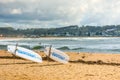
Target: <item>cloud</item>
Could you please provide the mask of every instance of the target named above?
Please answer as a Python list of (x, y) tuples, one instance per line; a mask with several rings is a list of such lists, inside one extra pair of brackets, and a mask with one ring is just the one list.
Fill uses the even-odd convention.
[(11, 12), (11, 14), (22, 14), (22, 13), (21, 9), (12, 9)]
[(15, 24), (21, 25), (22, 24), (34, 25), (38, 25), (38, 27), (58, 27), (70, 25), (103, 25), (116, 24), (120, 24), (119, 20), (120, 16), (119, 17), (120, 11), (120, 1), (118, 0), (56, 0), (58, 1), (54, 0), (0, 0), (0, 21), (4, 23)]
[(7, 4), (5, 3), (15, 2), (15, 0), (0, 0), (0, 3)]
[(120, 22), (118, 22), (120, 15), (119, 17), (120, 11), (119, 12), (120, 6), (120, 1), (114, 0), (91, 0), (91, 3), (88, 3), (87, 6), (88, 8), (83, 15), (83, 16), (80, 23), (83, 24), (87, 24), (88, 25), (92, 24), (97, 25), (107, 25), (116, 24), (120, 24)]

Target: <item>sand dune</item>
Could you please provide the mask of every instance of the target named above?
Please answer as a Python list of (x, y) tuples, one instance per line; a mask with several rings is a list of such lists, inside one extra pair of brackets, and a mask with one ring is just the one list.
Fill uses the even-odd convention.
[(70, 60), (68, 64), (63, 64), (50, 60), (52, 61), (48, 62), (46, 57), (43, 52), (37, 51), (35, 51), (41, 55), (42, 55), (43, 61), (43, 63), (35, 63), (31, 61), (25, 60), (18, 57), (14, 57), (8, 52), (4, 50), (1, 50), (0, 53), (0, 80), (120, 80), (120, 54), (112, 54), (88, 53), (77, 53), (71, 52), (73, 53), (68, 52), (67, 54), (70, 56)]

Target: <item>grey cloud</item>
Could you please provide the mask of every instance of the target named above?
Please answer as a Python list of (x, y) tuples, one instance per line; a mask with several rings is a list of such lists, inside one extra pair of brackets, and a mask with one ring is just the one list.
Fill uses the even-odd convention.
[[(0, 0), (0, 21), (2, 22), (20, 24), (38, 24), (41, 26), (51, 26), (49, 27), (58, 26), (65, 26), (74, 24), (81, 25), (93, 24), (98, 25), (114, 24), (118, 24), (120, 23), (119, 21), (120, 15), (119, 17), (120, 11), (120, 1), (116, 0), (56, 0), (58, 1), (54, 0), (3, 0), (5, 1)], [(14, 13), (16, 14), (11, 14)]]
[[(61, 18), (65, 18), (64, 17), (65, 14), (67, 19), (67, 16), (64, 12), (62, 15), (62, 12), (58, 12), (57, 7), (55, 9), (54, 6), (50, 5), (47, 4), (49, 3), (45, 3), (44, 6), (41, 6), (41, 2), (40, 5), (37, 3), (35, 3), (35, 5), (31, 3), (27, 2), (29, 3), (19, 3), (15, 2), (13, 3), (0, 4), (0, 8), (1, 12), (0, 14), (1, 14), (0, 18), (7, 19), (5, 18), (11, 19), (9, 18), (13, 19), (12, 18), (16, 20), (18, 19), (19, 20), (23, 20), (21, 19), (25, 20), (23, 19), (27, 20), (26, 19), (30, 20), (28, 19), (35, 20), (33, 19), (44, 20), (56, 20)], [(20, 14), (14, 14), (16, 15), (11, 14), (11, 11), (14, 9), (20, 9), (22, 13)]]

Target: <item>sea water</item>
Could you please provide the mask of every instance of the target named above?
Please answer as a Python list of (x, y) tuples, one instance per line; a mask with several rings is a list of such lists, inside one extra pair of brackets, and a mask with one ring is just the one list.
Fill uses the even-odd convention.
[(69, 51), (80, 52), (95, 52), (110, 53), (120, 53), (120, 37), (66, 37), (62, 38), (57, 37), (53, 38), (28, 38), (12, 39), (1, 39), (0, 42), (0, 49), (6, 49), (6, 46), (9, 45), (16, 45), (17, 42), (19, 45), (20, 46), (26, 46), (32, 49), (35, 46), (44, 46), (42, 47), (52, 45), (52, 47), (57, 48), (64, 51), (68, 51), (69, 53)]

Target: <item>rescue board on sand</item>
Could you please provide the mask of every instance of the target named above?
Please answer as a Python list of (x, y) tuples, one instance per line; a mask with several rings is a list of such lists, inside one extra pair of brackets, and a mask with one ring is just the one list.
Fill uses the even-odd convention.
[(46, 47), (44, 53), (49, 57), (54, 60), (64, 64), (68, 63), (69, 59), (69, 56), (63, 52), (54, 48), (48, 47)]
[(25, 48), (12, 45), (8, 45), (7, 47), (8, 51), (15, 55), (28, 60), (32, 60), (30, 61), (41, 63), (42, 61), (42, 59), (40, 55), (39, 55), (35, 52), (31, 50)]

